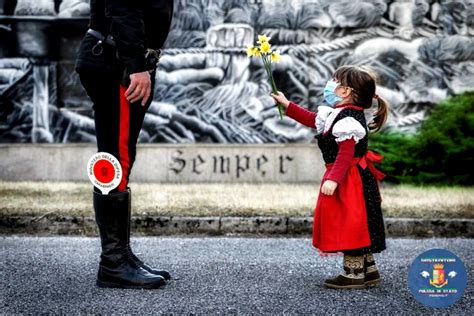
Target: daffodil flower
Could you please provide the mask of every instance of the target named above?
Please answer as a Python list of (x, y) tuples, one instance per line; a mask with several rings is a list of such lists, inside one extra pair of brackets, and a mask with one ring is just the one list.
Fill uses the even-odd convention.
[(255, 57), (261, 57), (261, 52), (260, 48), (256, 47), (254, 47), (254, 51), (253, 53)]
[(268, 37), (264, 34), (260, 35), (258, 35), (258, 39), (257, 43), (261, 44), (266, 43), (268, 43), (271, 38), (272, 37)]
[(271, 54), (271, 62), (278, 63), (280, 61), (281, 57), (280, 53), (277, 49), (277, 51), (273, 51)]
[[(264, 34), (262, 35), (258, 35), (258, 39), (257, 43), (261, 46), (247, 46), (247, 57), (261, 57), (264, 67), (264, 68), (267, 73), (272, 92), (276, 94), (278, 90), (276, 86), (272, 71), (272, 63), (276, 63), (280, 61), (281, 57), (280, 52), (271, 50), (271, 46), (269, 42), (270, 38)], [(282, 104), (277, 103), (277, 107), (279, 112), (280, 119), (284, 118), (283, 117), (284, 108)]]
[(248, 57), (252, 57), (255, 56), (255, 47), (253, 46), (248, 46), (247, 49), (247, 55)]
[(265, 54), (270, 54), (271, 52), (271, 45), (267, 42), (263, 42), (260, 47), (261, 52)]

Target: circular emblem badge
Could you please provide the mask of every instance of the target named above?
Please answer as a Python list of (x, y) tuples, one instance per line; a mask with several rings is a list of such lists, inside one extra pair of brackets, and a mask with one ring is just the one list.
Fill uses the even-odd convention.
[(87, 171), (89, 178), (93, 185), (99, 189), (103, 194), (107, 194), (119, 185), (122, 177), (122, 169), (120, 164), (118, 160), (112, 155), (108, 153), (104, 152), (98, 152), (91, 157), (88, 162), (87, 167)]
[(447, 250), (443, 249), (431, 249), (422, 253), (414, 260), (409, 269), (408, 274), (408, 285), (411, 292), (416, 299), (423, 304), (430, 307), (447, 307), (455, 303), (463, 294), (467, 284), (467, 273), (464, 264), (459, 257)]

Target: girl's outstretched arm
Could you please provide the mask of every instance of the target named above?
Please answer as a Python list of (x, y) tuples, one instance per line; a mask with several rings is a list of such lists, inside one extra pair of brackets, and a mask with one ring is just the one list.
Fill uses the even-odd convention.
[(286, 115), (291, 118), (308, 127), (312, 128), (316, 128), (315, 123), (315, 119), (317, 115), (316, 113), (308, 110), (300, 106), (295, 103), (288, 100), (283, 93), (279, 91), (277, 95), (272, 93), (272, 96), (276, 102), (278, 102), (282, 104), (286, 110)]

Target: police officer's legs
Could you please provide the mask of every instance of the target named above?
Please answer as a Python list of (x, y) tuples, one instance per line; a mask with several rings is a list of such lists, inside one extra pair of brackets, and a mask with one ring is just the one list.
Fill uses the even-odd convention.
[(98, 286), (105, 287), (140, 288), (156, 288), (167, 284), (163, 276), (151, 273), (138, 264), (129, 247), (130, 211), (129, 207), (130, 199), (130, 192), (126, 189), (128, 176), (134, 157), (130, 157), (129, 145), (130, 141), (130, 118), (135, 116), (132, 106), (120, 99), (120, 75), (116, 74), (89, 70), (79, 71), (81, 81), (93, 103), (95, 119), (98, 150), (108, 152), (115, 156), (122, 165), (124, 177), (118, 188), (107, 195), (103, 195), (95, 190), (93, 194), (94, 209), (101, 240), (102, 252), (97, 281)]
[[(138, 138), (144, 119), (147, 110), (152, 102), (153, 96), (153, 88), (155, 80), (154, 73), (151, 77), (152, 81), (152, 93), (147, 103), (143, 107), (141, 104), (141, 100), (131, 104), (123, 97), (126, 88), (122, 86), (121, 89), (121, 98), (120, 102), (121, 114), (122, 114), (120, 123), (121, 125), (121, 132), (128, 136), (120, 138), (119, 151), (121, 164), (124, 171), (125, 179), (119, 188), (120, 189), (126, 187), (129, 193), (130, 200), (128, 211), (129, 223), (131, 219), (131, 190), (127, 187), (131, 169), (134, 163), (136, 156), (136, 147)], [(160, 275), (167, 280), (171, 279), (170, 275), (167, 271), (154, 269), (143, 262), (133, 254), (129, 243), (128, 245), (128, 249), (131, 256), (138, 265), (149, 272), (155, 274)], [(130, 224), (129, 226), (128, 235), (130, 239)], [(123, 130), (128, 126), (128, 131)]]

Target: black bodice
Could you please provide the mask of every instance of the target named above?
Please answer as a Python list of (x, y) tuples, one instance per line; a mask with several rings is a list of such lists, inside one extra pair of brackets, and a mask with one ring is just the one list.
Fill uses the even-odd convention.
[(352, 117), (360, 123), (366, 130), (366, 134), (364, 138), (359, 140), (359, 141), (355, 146), (355, 150), (354, 157), (360, 157), (364, 156), (367, 150), (368, 142), (368, 136), (369, 132), (367, 126), (365, 116), (363, 110), (359, 110), (352, 108), (342, 109), (332, 123), (332, 125), (326, 135), (321, 134), (314, 136), (318, 141), (318, 145), (322, 153), (325, 163), (332, 163), (335, 161), (338, 151), (338, 143), (336, 142), (336, 138), (332, 133), (332, 129), (335, 123), (340, 120), (346, 117)]

